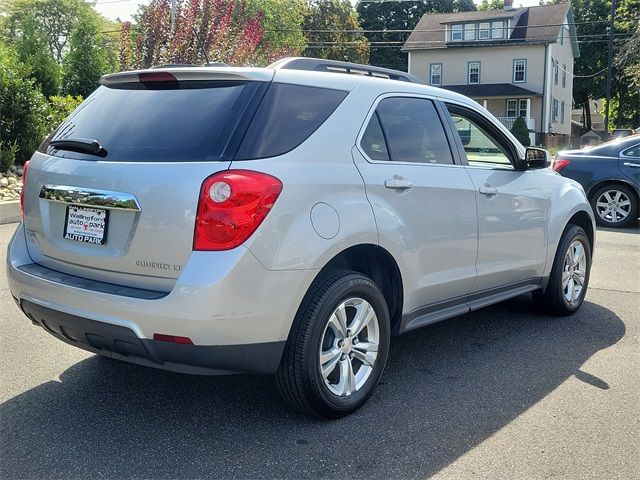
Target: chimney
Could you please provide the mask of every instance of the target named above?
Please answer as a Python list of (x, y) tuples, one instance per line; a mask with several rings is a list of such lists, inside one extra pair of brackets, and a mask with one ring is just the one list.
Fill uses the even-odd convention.
[(513, 0), (504, 0), (504, 10), (510, 10), (514, 8), (513, 5)]

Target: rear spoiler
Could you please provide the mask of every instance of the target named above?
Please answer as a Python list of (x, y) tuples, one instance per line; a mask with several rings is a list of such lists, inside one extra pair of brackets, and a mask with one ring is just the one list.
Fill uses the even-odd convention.
[(100, 79), (100, 83), (106, 86), (127, 83), (141, 83), (141, 78), (150, 77), (160, 77), (165, 74), (167, 78), (173, 77), (173, 81), (214, 81), (218, 80), (225, 81), (263, 81), (268, 82), (272, 80), (275, 74), (274, 70), (259, 68), (207, 67), (184, 67), (169, 67), (123, 72), (105, 75)]

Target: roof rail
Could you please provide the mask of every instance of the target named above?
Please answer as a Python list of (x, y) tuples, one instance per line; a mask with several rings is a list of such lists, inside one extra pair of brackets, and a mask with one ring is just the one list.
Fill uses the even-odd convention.
[(315, 58), (299, 57), (289, 57), (278, 60), (267, 67), (267, 68), (330, 72), (337, 73), (343, 73), (355, 75), (359, 75), (403, 81), (407, 82), (423, 84), (421, 80), (415, 76), (406, 72), (367, 65), (348, 62)]

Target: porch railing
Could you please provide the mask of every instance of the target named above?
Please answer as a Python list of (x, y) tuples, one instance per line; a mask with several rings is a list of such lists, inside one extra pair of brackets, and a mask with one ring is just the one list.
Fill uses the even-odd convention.
[[(511, 129), (516, 119), (516, 117), (496, 117), (499, 121), (509, 129)], [(527, 124), (528, 129), (531, 130), (535, 131), (535, 119), (531, 117), (527, 118), (529, 119), (525, 119)]]

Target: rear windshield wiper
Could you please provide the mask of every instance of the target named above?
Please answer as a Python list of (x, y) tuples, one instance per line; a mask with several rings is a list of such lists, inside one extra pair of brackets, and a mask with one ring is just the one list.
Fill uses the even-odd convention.
[(59, 150), (65, 150), (105, 157), (108, 153), (97, 140), (84, 138), (66, 138), (64, 139), (58, 139), (50, 141), (50, 146), (51, 146)]

